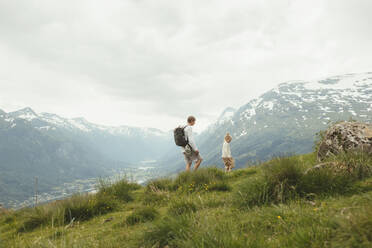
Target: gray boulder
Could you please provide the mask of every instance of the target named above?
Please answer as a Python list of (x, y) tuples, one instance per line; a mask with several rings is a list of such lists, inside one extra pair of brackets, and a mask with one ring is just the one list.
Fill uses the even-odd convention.
[(326, 131), (323, 139), (320, 144), (317, 156), (319, 161), (322, 161), (326, 158), (332, 155), (336, 155), (341, 152), (352, 150), (362, 150), (368, 152), (372, 154), (372, 125), (367, 123), (353, 122), (341, 122), (336, 124), (331, 127)]

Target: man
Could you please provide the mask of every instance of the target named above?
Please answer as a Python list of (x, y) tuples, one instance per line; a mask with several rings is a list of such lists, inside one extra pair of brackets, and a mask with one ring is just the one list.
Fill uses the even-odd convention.
[(186, 171), (189, 171), (192, 165), (193, 161), (197, 161), (196, 162), (194, 166), (194, 171), (196, 171), (200, 165), (203, 160), (195, 143), (194, 138), (192, 132), (192, 126), (194, 126), (197, 119), (193, 116), (189, 116), (187, 120), (187, 125), (184, 130), (185, 134), (185, 137), (189, 144), (184, 147), (182, 147), (184, 156), (185, 157), (186, 167)]

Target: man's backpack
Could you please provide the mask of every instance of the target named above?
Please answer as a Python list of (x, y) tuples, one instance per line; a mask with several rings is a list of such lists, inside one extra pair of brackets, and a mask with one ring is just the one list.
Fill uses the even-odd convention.
[(177, 146), (186, 147), (184, 146), (188, 145), (188, 141), (185, 135), (185, 131), (184, 131), (187, 126), (183, 127), (178, 127), (174, 129), (174, 137), (175, 143)]

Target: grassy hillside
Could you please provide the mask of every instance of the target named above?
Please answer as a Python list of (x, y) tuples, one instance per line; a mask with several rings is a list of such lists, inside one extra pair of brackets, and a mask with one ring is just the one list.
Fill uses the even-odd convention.
[(2, 212), (0, 219), (0, 247), (227, 247), (307, 247), (372, 247), (372, 158), (364, 153), (341, 154), (329, 161), (332, 166), (319, 169), (307, 170), (316, 164), (315, 154), (277, 158), (258, 166), (236, 170), (227, 175), (217, 168), (204, 168), (194, 173), (181, 173), (174, 179), (159, 179), (144, 187), (123, 180), (113, 185), (101, 181), (99, 192), (95, 195), (77, 195), (71, 198), (30, 209), (16, 211)]

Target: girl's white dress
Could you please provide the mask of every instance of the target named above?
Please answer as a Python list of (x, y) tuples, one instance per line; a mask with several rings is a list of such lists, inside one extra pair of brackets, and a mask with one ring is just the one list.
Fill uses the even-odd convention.
[(233, 157), (231, 155), (230, 144), (225, 141), (224, 141), (222, 149), (222, 158), (229, 158)]

